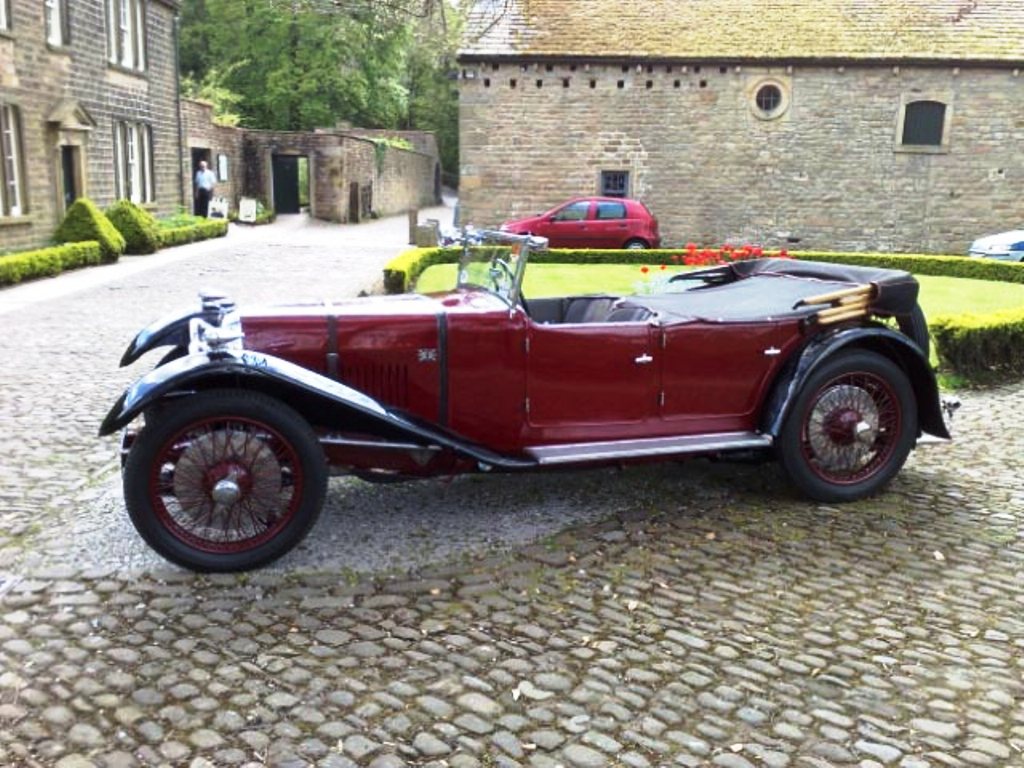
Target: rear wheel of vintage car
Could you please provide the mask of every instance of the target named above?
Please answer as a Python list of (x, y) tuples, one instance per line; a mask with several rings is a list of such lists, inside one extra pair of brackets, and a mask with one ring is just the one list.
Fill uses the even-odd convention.
[(133, 444), (125, 466), (124, 483), (126, 505), (133, 524), (148, 544), (168, 560), (197, 571), (233, 571), (251, 569), (275, 560), (293, 548), (307, 534), (320, 512), (326, 491), (327, 464), (316, 437), (307, 422), (289, 406), (259, 393), (234, 390), (215, 390), (171, 401), (155, 423), (147, 424)]
[(827, 502), (851, 501), (872, 495), (882, 489), (902, 467), (917, 436), (917, 408), (912, 386), (903, 371), (893, 361), (873, 352), (858, 350), (839, 353), (811, 375), (796, 399), (777, 440), (777, 455), (783, 471), (798, 489), (811, 498)]

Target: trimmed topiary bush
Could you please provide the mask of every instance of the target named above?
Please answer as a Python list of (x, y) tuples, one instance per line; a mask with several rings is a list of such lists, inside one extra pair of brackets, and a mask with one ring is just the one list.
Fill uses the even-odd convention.
[(56, 243), (67, 243), (87, 241), (97, 241), (100, 245), (104, 263), (115, 262), (125, 249), (125, 239), (98, 207), (87, 198), (80, 198), (71, 205), (54, 236)]
[(152, 254), (159, 248), (157, 220), (147, 211), (129, 200), (120, 200), (106, 209), (105, 214), (110, 221), (123, 237), (126, 243), (125, 253), (132, 254)]

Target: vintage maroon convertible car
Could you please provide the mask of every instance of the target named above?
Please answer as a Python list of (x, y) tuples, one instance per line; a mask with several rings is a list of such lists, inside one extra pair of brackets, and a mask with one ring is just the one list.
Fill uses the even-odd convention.
[[(491, 471), (520, 471), (678, 459), (692, 454), (775, 457), (792, 483), (807, 496), (829, 502), (853, 501), (878, 491), (897, 473), (922, 432), (948, 439), (935, 379), (927, 360), (927, 329), (917, 303), (917, 282), (906, 272), (764, 259), (680, 274), (657, 295), (525, 298), (520, 290), (531, 250), (546, 247), (543, 239), (487, 232), (505, 248), (465, 248), (452, 291), (433, 295), (403, 295), (238, 311), (226, 296), (204, 295), (200, 309), (150, 326), (136, 337), (121, 360), (125, 366), (155, 347), (172, 346), (159, 365), (125, 392), (101, 425), (103, 436), (124, 427), (124, 494), (132, 521), (146, 541), (166, 558), (196, 570), (238, 570), (257, 566), (283, 555), (302, 539), (321, 511), (329, 468), (374, 481)], [(143, 415), (141, 430), (128, 426)]]

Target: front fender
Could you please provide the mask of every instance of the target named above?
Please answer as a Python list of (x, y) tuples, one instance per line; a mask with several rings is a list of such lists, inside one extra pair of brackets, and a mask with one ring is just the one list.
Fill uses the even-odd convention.
[(189, 310), (162, 318), (142, 329), (129, 344), (122, 356), (120, 363), (121, 368), (134, 362), (147, 352), (153, 349), (164, 346), (179, 346), (187, 349), (190, 341), (189, 327), (191, 319), (205, 315), (202, 310)]
[(804, 347), (802, 351), (787, 364), (779, 376), (764, 410), (761, 428), (763, 433), (777, 437), (802, 387), (810, 376), (822, 363), (841, 350), (852, 347), (867, 349), (884, 355), (900, 365), (908, 375), (917, 401), (920, 430), (947, 440), (951, 437), (943, 417), (937, 381), (929, 362), (916, 343), (903, 334), (886, 327), (876, 326), (844, 329), (831, 334), (817, 337)]
[(267, 391), (293, 404), (302, 399), (316, 414), (345, 414), (346, 419), (357, 419), (385, 437), (412, 440), (420, 444), (446, 447), (484, 463), (511, 469), (532, 466), (535, 462), (506, 457), (442, 431), (413, 421), (353, 388), (277, 357), (247, 350), (232, 350), (215, 353), (197, 353), (171, 361), (151, 371), (131, 385), (120, 397), (101, 424), (99, 433), (102, 437), (123, 428), (152, 405), (169, 394), (210, 387), (231, 386)]
[(328, 397), (374, 418), (383, 418), (390, 413), (380, 403), (345, 385), (314, 373), (283, 359), (247, 350), (224, 352), (214, 355), (204, 353), (188, 355), (160, 366), (139, 379), (124, 392), (107, 415), (100, 428), (100, 436), (106, 435), (124, 427), (151, 405), (172, 391), (189, 390), (205, 381), (227, 377), (238, 377), (270, 380)]

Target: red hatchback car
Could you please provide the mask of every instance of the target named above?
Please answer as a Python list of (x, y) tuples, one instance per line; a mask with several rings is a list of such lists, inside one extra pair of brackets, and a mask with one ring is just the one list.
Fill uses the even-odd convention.
[(640, 249), (660, 247), (660, 236), (657, 220), (643, 202), (631, 199), (602, 197), (589, 197), (573, 199), (537, 216), (508, 221), (501, 225), (502, 231), (518, 234), (528, 234), (546, 238), (551, 248), (577, 248)]

